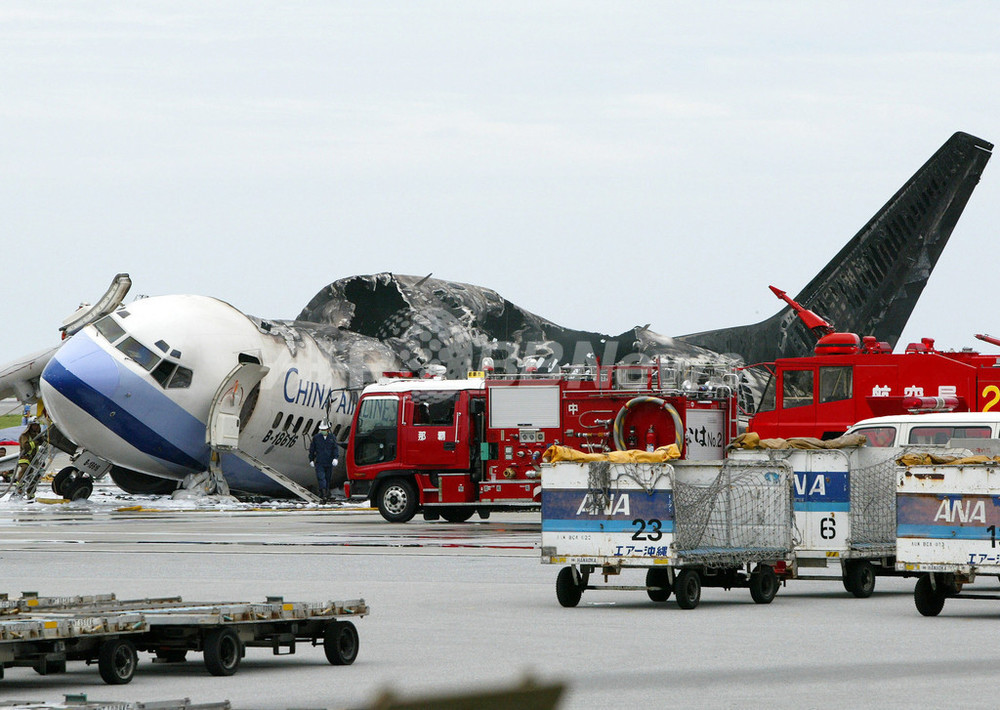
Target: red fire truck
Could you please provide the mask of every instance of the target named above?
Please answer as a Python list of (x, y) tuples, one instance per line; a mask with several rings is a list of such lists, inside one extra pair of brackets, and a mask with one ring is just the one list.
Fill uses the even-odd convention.
[[(862, 338), (855, 334), (835, 332), (826, 322), (772, 287), (777, 294), (793, 306), (805, 324), (820, 336), (813, 356), (781, 359), (754, 368), (766, 368), (769, 377), (758, 406), (749, 421), (748, 430), (758, 433), (762, 438), (811, 436), (826, 439), (838, 436), (857, 421), (875, 416), (936, 411), (989, 411), (1000, 407), (1000, 356), (983, 354), (968, 348), (958, 351), (938, 351), (930, 338), (909, 344), (902, 353), (892, 353), (890, 346), (870, 336)], [(994, 344), (1000, 342), (987, 336), (976, 336)]]
[(701, 371), (698, 376), (678, 384), (679, 372), (659, 364), (650, 366), (615, 366), (571, 369), (558, 375), (491, 376), (472, 372), (467, 380), (419, 379), (408, 376), (389, 378), (364, 389), (357, 407), (346, 452), (349, 498), (368, 498), (389, 522), (406, 522), (422, 509), (425, 518), (461, 523), (477, 512), (485, 519), (492, 510), (535, 508), (540, 502), (539, 464), (544, 450), (555, 443), (590, 452), (630, 449), (652, 449), (674, 443), (688, 459), (720, 459), (728, 442), (736, 433), (735, 374)]

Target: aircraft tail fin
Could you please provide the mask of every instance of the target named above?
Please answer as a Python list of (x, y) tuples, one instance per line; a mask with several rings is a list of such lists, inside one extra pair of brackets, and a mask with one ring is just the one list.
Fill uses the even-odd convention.
[[(960, 131), (954, 134), (797, 295), (794, 301), (832, 322), (838, 330), (872, 336), (895, 346), (922, 291), (990, 157), (993, 144)], [(720, 352), (740, 354), (747, 363), (812, 354), (816, 339), (790, 306), (759, 323), (679, 336), (679, 340)]]

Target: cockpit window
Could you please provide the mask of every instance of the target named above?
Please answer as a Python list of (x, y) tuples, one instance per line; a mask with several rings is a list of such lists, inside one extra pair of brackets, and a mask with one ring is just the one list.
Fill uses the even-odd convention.
[(155, 353), (138, 342), (135, 338), (128, 336), (115, 347), (132, 359), (147, 371), (151, 370), (158, 362), (159, 358)]
[(121, 327), (110, 315), (102, 318), (95, 323), (95, 327), (109, 342), (113, 343), (125, 335), (125, 331)]
[(192, 377), (192, 371), (189, 369), (181, 366), (177, 366), (176, 370), (166, 386), (171, 389), (182, 388), (186, 388), (191, 385)]
[(171, 361), (163, 360), (158, 366), (151, 371), (151, 375), (162, 387), (166, 387), (169, 379), (177, 365)]
[(167, 354), (169, 347), (167, 343), (161, 339), (155, 343), (155, 346), (163, 352)]

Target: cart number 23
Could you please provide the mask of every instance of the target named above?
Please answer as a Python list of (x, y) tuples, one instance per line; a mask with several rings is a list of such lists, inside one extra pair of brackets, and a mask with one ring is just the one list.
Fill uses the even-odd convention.
[(637, 528), (632, 537), (633, 540), (646, 540), (655, 542), (661, 539), (663, 535), (662, 530), (662, 522), (658, 519), (651, 519), (647, 520), (639, 519), (635, 519), (631, 524)]

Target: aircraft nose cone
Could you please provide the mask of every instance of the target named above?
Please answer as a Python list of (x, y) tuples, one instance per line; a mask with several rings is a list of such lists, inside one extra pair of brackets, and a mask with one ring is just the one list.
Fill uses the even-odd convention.
[[(111, 397), (119, 384), (119, 371), (114, 359), (85, 334), (80, 333), (69, 340), (57, 351), (42, 372), (43, 396), (49, 405), (55, 405), (59, 398), (47, 397), (44, 389), (49, 386), (63, 397), (82, 409), (90, 411), (104, 399), (98, 396)], [(54, 418), (58, 421), (58, 412), (53, 410)]]

